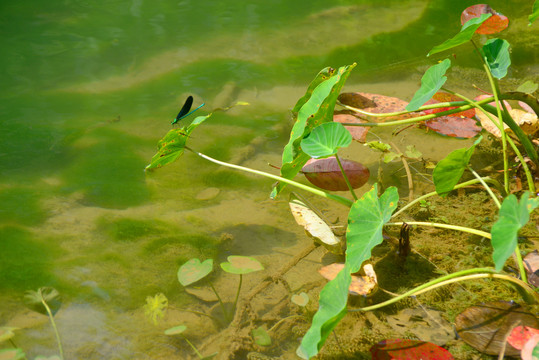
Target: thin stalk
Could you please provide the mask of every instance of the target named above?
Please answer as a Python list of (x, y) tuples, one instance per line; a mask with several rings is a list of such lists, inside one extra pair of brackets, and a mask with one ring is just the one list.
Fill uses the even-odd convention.
[[(519, 159), (521, 163), (525, 173), (529, 188), (531, 192), (535, 193), (535, 187), (533, 179), (530, 171), (521, 153), (511, 138), (507, 136), (506, 139)], [(491, 122), (497, 126), (501, 133), (504, 128), (503, 121), (498, 123), (492, 118), (490, 113), (483, 108), (483, 107), (472, 100), (460, 94), (454, 92), (450, 90), (443, 88), (446, 91), (465, 100), (479, 109), (486, 115)], [(504, 110), (508, 113), (503, 100), (501, 103), (504, 108)]]
[(497, 81), (493, 78), (492, 74), (488, 65), (477, 46), (473, 40), (471, 41), (476, 51), (480, 57), (484, 68), (488, 78), (494, 96), (499, 120), (500, 124), (501, 137), (502, 141), (503, 159), (504, 165), (504, 185), (506, 192), (509, 192), (509, 176), (508, 169), (507, 146), (507, 136), (505, 132), (503, 124), (503, 120), (501, 112), (501, 105), (500, 100), (498, 95), (499, 89)]
[(197, 349), (184, 335), (180, 334), (184, 339), (190, 346), (195, 352), (199, 359), (203, 359), (204, 358)]
[[(448, 224), (437, 223), (429, 222), (406, 222), (406, 224), (411, 225), (431, 226), (465, 232), (491, 239), (491, 234), (483, 231), (471, 228), (454, 225)], [(392, 223), (387, 223), (384, 225), (393, 226), (402, 226), (405, 222), (396, 222)]]
[(209, 283), (212, 289), (217, 297), (223, 312), (225, 318), (225, 322), (228, 323), (230, 320), (228, 312), (222, 300), (211, 281), (209, 281)]
[(346, 183), (355, 201), (359, 200), (358, 199), (350, 182), (340, 160), (339, 156), (336, 154), (335, 153), (335, 157), (337, 161), (339, 167)]
[(353, 203), (352, 201), (344, 197), (337, 195), (328, 193), (294, 181), (289, 179), (284, 178), (279, 176), (233, 164), (227, 163), (210, 157), (206, 155), (193, 150), (186, 146), (185, 149), (189, 150), (200, 157), (216, 164), (259, 175), (283, 182), (307, 191), (320, 196), (333, 200), (342, 204), (348, 207), (352, 207)]
[(235, 312), (241, 288), (242, 284), (242, 274), (238, 274), (240, 275), (238, 288), (237, 291), (235, 299), (233, 308)]
[(489, 194), (498, 208), (499, 210), (501, 207), (501, 205), (499, 201), (495, 195), (490, 188), (476, 172), (468, 165), (468, 168), (476, 178), (483, 186)]
[(515, 250), (516, 261), (519, 268), (520, 275), (522, 280), (523, 281), (527, 283), (528, 282), (527, 278), (527, 274), (525, 269), (521, 253), (517, 243)]
[(64, 356), (62, 344), (60, 338), (59, 332), (58, 331), (54, 320), (53, 315), (49, 307), (41, 295), (40, 299), (42, 303), (46, 310), (48, 315), (55, 334), (58, 345), (60, 357), (63, 360)]
[[(393, 214), (391, 218), (394, 218), (409, 208), (422, 200), (424, 200), (430, 197), (439, 194), (435, 191), (428, 193), (410, 202), (406, 205)], [(459, 184), (455, 186), (454, 186), (453, 190), (475, 184), (480, 182), (476, 179), (474, 179)], [(489, 177), (483, 177), (482, 179), (487, 182), (495, 183), (493, 184), (495, 185), (500, 185), (496, 180)]]
[(390, 142), (390, 145), (401, 155), (400, 158), (403, 164), (407, 177), (409, 188), (409, 194), (408, 199), (410, 202), (413, 198), (414, 193), (413, 188), (413, 181), (410, 169), (408, 165), (408, 163), (404, 155), (396, 145), (392, 142)]
[(338, 106), (339, 105), (349, 110), (363, 114), (368, 116), (377, 117), (385, 117), (402, 115), (421, 111), (426, 110), (438, 108), (459, 106), (466, 105), (466, 102), (460, 101), (456, 102), (445, 102), (427, 105), (422, 106), (416, 110), (410, 111), (405, 110), (396, 112), (384, 113), (373, 113), (338, 102)]
[(410, 296), (415, 296), (448, 284), (456, 282), (464, 281), (481, 278), (496, 278), (508, 281), (514, 283), (523, 289), (530, 297), (527, 299), (533, 299), (536, 303), (539, 299), (539, 295), (532, 291), (527, 284), (520, 280), (509, 276), (495, 273), (495, 270), (488, 268), (476, 268), (458, 272), (444, 276), (426, 283), (411, 290), (403, 294), (384, 302), (364, 308), (347, 310), (350, 312), (365, 311), (371, 311), (390, 305)]

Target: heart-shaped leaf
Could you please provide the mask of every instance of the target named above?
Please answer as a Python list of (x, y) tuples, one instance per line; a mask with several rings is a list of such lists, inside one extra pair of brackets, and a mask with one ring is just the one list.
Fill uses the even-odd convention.
[(213, 269), (213, 259), (208, 259), (201, 263), (197, 257), (188, 261), (182, 265), (179, 269), (177, 274), (179, 282), (184, 286), (187, 286), (196, 282), (200, 280), (209, 274)]
[(252, 330), (252, 335), (256, 344), (262, 346), (267, 346), (271, 345), (271, 338), (268, 333), (264, 328), (260, 326), (260, 327), (257, 328)]
[(303, 139), (300, 146), (303, 152), (304, 152), (313, 158), (322, 158), (332, 156), (336, 154), (339, 148), (349, 146), (352, 140), (351, 134), (346, 130), (342, 124), (334, 122), (322, 124), (313, 129), (309, 136)]
[(507, 260), (516, 249), (518, 232), (529, 220), (529, 216), (532, 211), (539, 206), (539, 198), (529, 198), (529, 192), (524, 192), (519, 203), (514, 193), (505, 198), (499, 211), (499, 216), (498, 220), (492, 227), (491, 231), (492, 237), (491, 242), (493, 249), (493, 258), (496, 270), (500, 271)]
[(431, 98), (443, 85), (446, 82), (447, 78), (445, 74), (451, 63), (450, 59), (446, 59), (440, 63), (430, 67), (426, 71), (421, 80), (421, 86), (419, 90), (417, 90), (409, 104), (405, 107), (407, 111), (415, 111)]
[(43, 303), (44, 301), (49, 308), (52, 314), (55, 315), (60, 308), (62, 303), (60, 295), (57, 290), (51, 287), (43, 287), (35, 291), (27, 291), (24, 297), (24, 301), (27, 307), (35, 311), (44, 315), (48, 315), (47, 309)]
[(308, 294), (304, 293), (306, 292), (301, 292), (301, 293), (293, 295), (292, 294), (291, 300), (293, 303), (299, 306), (304, 307), (308, 304), (309, 300), (310, 300)]
[(478, 34), (492, 34), (500, 32), (507, 28), (509, 22), (508, 18), (501, 14), (493, 10), (489, 5), (485, 4), (477, 4), (469, 7), (464, 10), (461, 15), (461, 24), (463, 25), (472, 18), (476, 18), (483, 14), (492, 14), (492, 16), (479, 27), (475, 32)]
[(401, 359), (411, 359), (434, 360), (453, 360), (454, 358), (449, 351), (432, 343), (418, 340), (406, 339), (386, 339), (371, 347), (370, 351), (372, 355), (372, 360)]
[(509, 44), (506, 40), (498, 39), (489, 39), (482, 48), (481, 51), (493, 76), (500, 79), (506, 76), (508, 68), (511, 64), (511, 61), (509, 51)]
[(220, 264), (221, 268), (225, 271), (229, 273), (236, 274), (247, 274), (253, 272), (259, 271), (264, 269), (263, 265), (257, 260), (251, 257), (243, 256), (228, 256), (227, 258), (228, 262), (224, 262)]
[(439, 195), (444, 196), (450, 191), (451, 191), (461, 178), (468, 164), (477, 144), (482, 140), (481, 135), (470, 148), (466, 148), (458, 149), (452, 152), (445, 158), (440, 161), (436, 166), (433, 172), (433, 180), (435, 185), (436, 191)]
[[(312, 159), (308, 161), (302, 169), (302, 172), (311, 183), (320, 188), (333, 191), (349, 191), (348, 187), (335, 157), (329, 157), (324, 159)], [(350, 160), (341, 160), (341, 164), (348, 178), (353, 189), (361, 187), (368, 181), (370, 174), (369, 169), (357, 162)]]
[[(353, 139), (359, 142), (363, 143), (366, 141), (366, 137), (369, 131), (370, 127), (364, 126), (345, 126), (346, 130), (348, 130), (352, 136)], [(339, 113), (333, 116), (333, 121), (340, 123), (363, 123), (367, 122), (367, 121), (350, 114)]]
[(529, 22), (528, 26), (531, 26), (534, 21), (538, 18), (539, 18), (539, 0), (535, 0), (532, 10), (532, 12), (529, 16), (528, 18)]
[(428, 54), (428, 56), (456, 47), (467, 42), (472, 39), (474, 33), (486, 20), (492, 16), (492, 14), (483, 14), (478, 17), (473, 18), (466, 22), (462, 27), (459, 33), (452, 38), (439, 45), (434, 47)]

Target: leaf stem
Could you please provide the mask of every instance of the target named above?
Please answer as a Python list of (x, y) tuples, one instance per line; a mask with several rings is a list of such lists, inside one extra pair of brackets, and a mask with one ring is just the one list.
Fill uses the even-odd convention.
[(470, 170), (476, 179), (482, 184), (485, 189), (489, 194), (498, 208), (499, 210), (501, 207), (501, 205), (499, 201), (488, 185), (487, 185), (479, 175), (477, 172), (475, 172), (472, 167), (468, 165), (468, 170)]
[(49, 318), (55, 334), (58, 345), (61, 360), (65, 359), (64, 358), (63, 348), (61, 342), (59, 333), (53, 317), (53, 315), (48, 305), (44, 299), (42, 294), (40, 291), (40, 299), (47, 312)]
[(229, 323), (231, 319), (230, 318), (225, 306), (221, 298), (215, 288), (212, 282), (208, 280), (209, 283), (219, 302), (222, 309), (226, 324), (227, 323)]
[(339, 157), (337, 153), (335, 153), (335, 157), (337, 161), (339, 167), (346, 183), (355, 201), (359, 200), (358, 199), (357, 195), (356, 195), (352, 186), (343, 167)]
[(204, 358), (193, 344), (182, 334), (180, 334), (184, 339), (190, 346), (195, 352), (199, 359), (203, 359)]
[(242, 274), (238, 274), (240, 275), (238, 288), (237, 290), (235, 299), (233, 308), (235, 312), (240, 292), (242, 284)]
[(348, 207), (352, 207), (353, 203), (352, 201), (344, 197), (337, 195), (328, 193), (300, 183), (296, 182), (292, 180), (268, 173), (233, 164), (227, 163), (210, 157), (206, 155), (193, 150), (186, 146), (185, 148), (199, 156), (211, 162), (227, 167), (255, 174), (266, 177), (286, 183), (320, 196), (333, 200), (342, 204)]
[[(491, 239), (491, 234), (483, 231), (471, 228), (454, 225), (448, 224), (429, 222), (408, 222), (407, 220), (406, 224), (411, 225), (431, 226), (465, 232)], [(387, 223), (384, 225), (393, 226), (402, 226), (405, 222), (396, 222), (392, 223)]]

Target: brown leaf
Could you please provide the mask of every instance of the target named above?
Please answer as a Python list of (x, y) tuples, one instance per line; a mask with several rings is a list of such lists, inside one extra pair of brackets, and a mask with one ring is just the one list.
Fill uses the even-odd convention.
[[(455, 318), (455, 322), (456, 330), (459, 335), (466, 343), (482, 352), (491, 355), (498, 355), (504, 346), (504, 343), (509, 333), (514, 326), (521, 325), (537, 328), (539, 323), (535, 315), (527, 311), (527, 308), (523, 307), (511, 302), (497, 301), (469, 307)], [(519, 356), (519, 351), (509, 344), (505, 348), (505, 354), (509, 356)]]
[[(351, 283), (349, 287), (349, 292), (354, 295), (359, 295), (368, 296), (372, 295), (377, 287), (377, 278), (373, 268), (371, 264), (365, 264), (363, 267), (363, 271), (365, 272), (366, 276), (351, 275), (352, 279)], [(337, 275), (344, 267), (345, 265), (341, 263), (334, 263), (321, 268), (319, 272), (322, 276), (328, 280), (333, 280)]]
[(478, 4), (469, 7), (464, 10), (461, 15), (461, 24), (463, 25), (468, 21), (473, 18), (479, 17), (483, 14), (492, 14), (492, 16), (483, 23), (474, 33), (481, 34), (492, 34), (500, 32), (507, 28), (508, 24), (508, 18), (501, 14), (493, 10), (489, 5), (485, 4)]
[(475, 123), (477, 122), (473, 119), (467, 118), (463, 118), (448, 116), (442, 116), (437, 118), (430, 120), (425, 121), (425, 126), (434, 131), (442, 135), (459, 138), (473, 138), (483, 129)]
[[(349, 191), (348, 187), (335, 157), (330, 157), (322, 159), (309, 159), (302, 169), (303, 174), (311, 183), (320, 188), (333, 191)], [(353, 189), (361, 187), (368, 181), (370, 174), (369, 169), (357, 162), (350, 160), (341, 160), (341, 163)]]

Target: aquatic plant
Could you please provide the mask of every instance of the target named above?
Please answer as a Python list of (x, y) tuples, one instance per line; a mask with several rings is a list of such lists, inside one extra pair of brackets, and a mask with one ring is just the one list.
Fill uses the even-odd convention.
[[(221, 267), (225, 272), (239, 275), (239, 282), (232, 310), (233, 313), (236, 308), (242, 284), (243, 275), (253, 272), (265, 269), (260, 262), (252, 257), (242, 256), (228, 256), (227, 261), (220, 264)], [(208, 259), (202, 262), (198, 259), (194, 258), (181, 265), (177, 273), (178, 281), (184, 286), (190, 285), (204, 278), (213, 271), (213, 259)], [(224, 318), (226, 323), (230, 323), (232, 314), (228, 310), (214, 286), (212, 282), (208, 280), (211, 288), (215, 294), (218, 300), (222, 310)], [(209, 315), (198, 313), (211, 317), (213, 317)]]
[(201, 355), (201, 354), (193, 343), (187, 339), (183, 333), (187, 328), (185, 325), (179, 325), (174, 327), (167, 329), (164, 333), (169, 336), (180, 335), (189, 345), (194, 351), (199, 359), (203, 360), (206, 359), (210, 359), (214, 357), (218, 354), (217, 352), (210, 355), (206, 356)]
[[(220, 161), (185, 146), (190, 134), (211, 115), (196, 117), (190, 125), (170, 130), (158, 144), (159, 148), (146, 170), (159, 168), (178, 159), (186, 149), (204, 159), (223, 166), (267, 177), (278, 181), (270, 196), (275, 199), (286, 185), (291, 185), (350, 208), (346, 233), (346, 258), (343, 270), (323, 288), (320, 294), (319, 308), (296, 353), (303, 358), (311, 358), (319, 352), (331, 332), (348, 312), (374, 310), (451, 283), (481, 278), (500, 279), (516, 286), (524, 300), (530, 303), (539, 303), (539, 296), (527, 282), (526, 273), (517, 242), (518, 231), (528, 222), (531, 212), (539, 206), (534, 181), (526, 160), (539, 165), (539, 156), (531, 141), (514, 119), (503, 100), (516, 100), (528, 107), (531, 113), (539, 114), (539, 102), (530, 94), (518, 91), (501, 92), (498, 80), (505, 76), (510, 65), (509, 45), (505, 39), (490, 39), (480, 49), (472, 39), (475, 33), (501, 31), (505, 26), (505, 20), (487, 8), (467, 21), (458, 34), (432, 49), (427, 56), (443, 52), (468, 42), (474, 45), (490, 85), (492, 95), (476, 101), (443, 87), (447, 79), (445, 73), (451, 66), (451, 60), (447, 58), (430, 67), (422, 77), (421, 86), (405, 109), (391, 112), (370, 112), (347, 104), (339, 95), (344, 84), (356, 64), (341, 67), (337, 69), (325, 68), (316, 76), (294, 108), (295, 120), (288, 143), (284, 146), (280, 176)], [(407, 222), (408, 225), (436, 227), (474, 234), (491, 240), (494, 268), (474, 268), (460, 271), (437, 278), (384, 302), (356, 309), (348, 309), (348, 291), (352, 276), (371, 255), (372, 249), (383, 242), (382, 229), (389, 226), (403, 226), (405, 222), (389, 222), (415, 204), (425, 204), (428, 198), (436, 195), (444, 197), (453, 191), (474, 184), (481, 184), (499, 209), (499, 219), (489, 232), (457, 225), (428, 222)], [(380, 195), (377, 183), (360, 198), (357, 197), (339, 158), (338, 150), (349, 145), (352, 139), (347, 127), (391, 127), (422, 123), (444, 116), (459, 114), (474, 109), (482, 112), (499, 129), (503, 156), (503, 187), (493, 178), (479, 176), (469, 164), (476, 147), (482, 140), (481, 136), (469, 147), (455, 150), (437, 164), (432, 174), (435, 191), (414, 199), (410, 194), (408, 203), (395, 212), (399, 203), (399, 195), (395, 187), (388, 187)], [(353, 200), (292, 180), (310, 159), (334, 157)], [(474, 123), (455, 117), (431, 127), (446, 135), (458, 137), (474, 137), (478, 132)], [(510, 150), (517, 156), (525, 175), (528, 191), (523, 192), (519, 201), (515, 195), (509, 195), (509, 159)], [(334, 109), (337, 104), (350, 111), (372, 120), (365, 122), (335, 123), (333, 119)], [(503, 266), (512, 254), (516, 256), (520, 279), (501, 273)], [(448, 101), (426, 103), (442, 89), (451, 96)], [(459, 183), (465, 171), (471, 173), (476, 179)], [(499, 187), (504, 198), (501, 203), (490, 186)], [(378, 122), (371, 119), (396, 117), (397, 120)], [(503, 128), (506, 124), (517, 139), (512, 139)], [(537, 18), (535, 5), (530, 23)], [(397, 150), (397, 157), (404, 158), (403, 153)], [(446, 95), (438, 95), (439, 100)]]
[(148, 296), (146, 299), (146, 303), (144, 306), (144, 312), (147, 317), (156, 325), (157, 325), (159, 319), (164, 317), (166, 309), (168, 308), (168, 300), (163, 293), (159, 293), (152, 297)]

